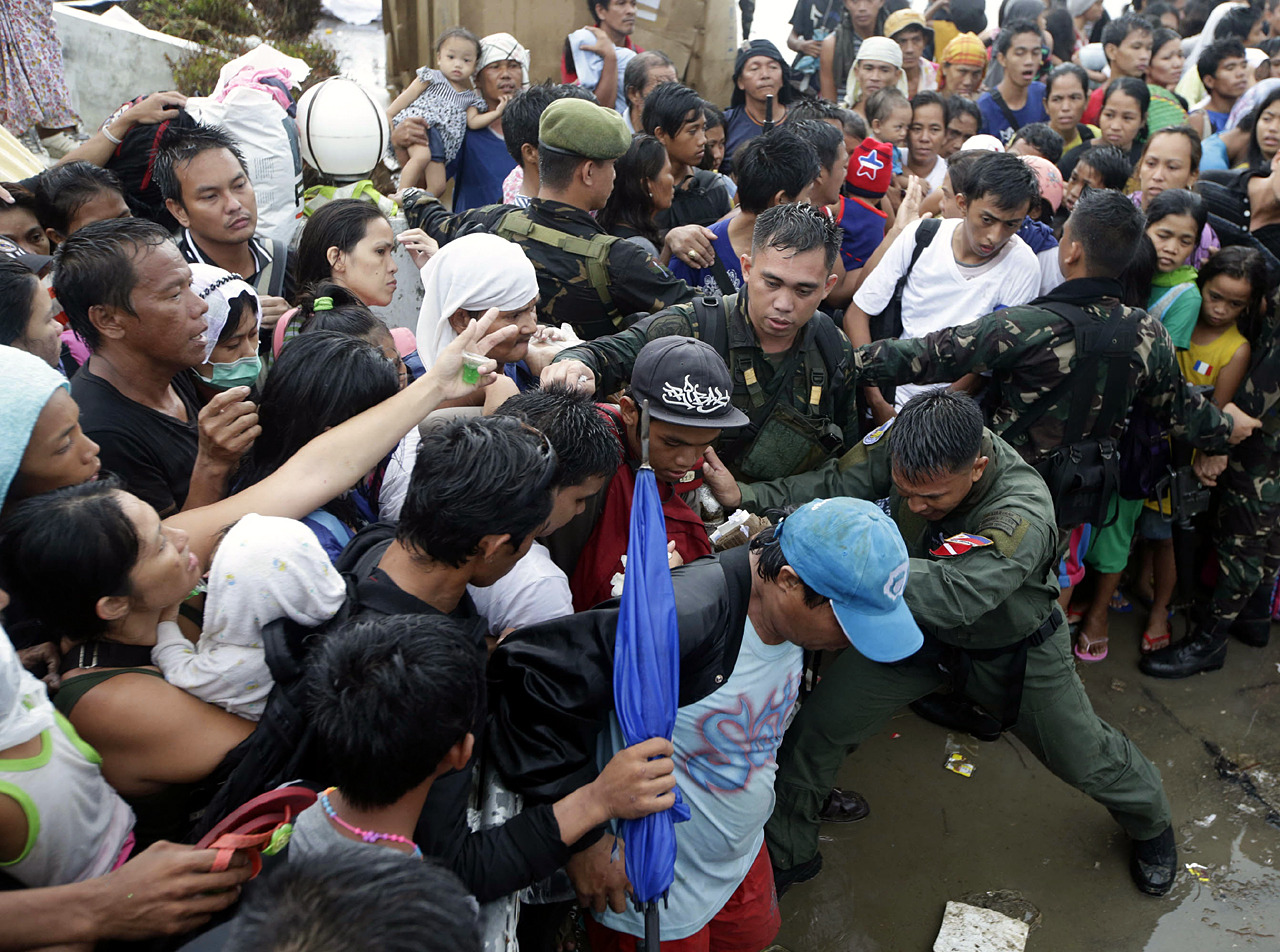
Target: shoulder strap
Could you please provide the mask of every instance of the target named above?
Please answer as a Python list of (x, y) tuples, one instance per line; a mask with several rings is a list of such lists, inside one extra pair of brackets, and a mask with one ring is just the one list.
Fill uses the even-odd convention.
[(1177, 300), (1194, 286), (1194, 282), (1185, 282), (1169, 288), (1158, 300), (1147, 309), (1148, 314), (1163, 323), (1164, 316)]
[(705, 294), (697, 296), (691, 301), (694, 312), (696, 336), (710, 344), (719, 354), (729, 353), (728, 336), (728, 324), (731, 308), (728, 298), (738, 292), (731, 292), (731, 295), (721, 295)]
[(270, 239), (270, 250), (272, 257), (270, 278), (266, 294), (275, 297), (282, 297), (285, 284), (287, 265), (287, 248), (284, 243), (276, 239)]
[(930, 245), (940, 228), (941, 220), (937, 218), (929, 218), (922, 221), (916, 233), (913, 251), (906, 271), (903, 276), (904, 281), (910, 274), (925, 249)]
[(614, 304), (608, 288), (608, 258), (613, 244), (619, 240), (616, 236), (600, 233), (587, 238), (571, 235), (558, 229), (533, 222), (521, 208), (506, 213), (499, 223), (495, 233), (502, 237), (510, 239), (517, 236), (559, 249), (569, 254), (585, 259), (588, 279), (608, 313), (609, 319), (616, 325), (620, 326), (622, 317)]
[(1020, 126), (1019, 121), (1005, 100), (998, 88), (991, 90), (992, 100), (1002, 113), (1014, 134)]
[(727, 269), (717, 254), (713, 258), (709, 268), (722, 296), (735, 294), (739, 289), (734, 286), (732, 279)]

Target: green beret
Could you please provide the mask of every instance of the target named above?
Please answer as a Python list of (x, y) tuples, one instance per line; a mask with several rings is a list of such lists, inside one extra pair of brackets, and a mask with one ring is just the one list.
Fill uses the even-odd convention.
[(631, 137), (620, 114), (616, 110), (599, 106), (582, 99), (562, 99), (552, 102), (542, 113), (539, 126), (540, 148), (600, 161), (617, 159), (626, 153), (631, 143)]

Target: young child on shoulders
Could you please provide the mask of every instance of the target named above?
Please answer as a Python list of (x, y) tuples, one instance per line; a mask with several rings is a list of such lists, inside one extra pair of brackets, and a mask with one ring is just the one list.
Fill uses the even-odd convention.
[(402, 167), (400, 187), (424, 186), (435, 195), (444, 191), (467, 130), (486, 128), (501, 117), (509, 97), (503, 97), (494, 109), (486, 111), (486, 102), (471, 83), (480, 57), (480, 41), (476, 35), (463, 27), (453, 27), (443, 32), (436, 43), (438, 69), (421, 68), (413, 82), (394, 100), (387, 112), (394, 126), (408, 118), (418, 117), (427, 121), (429, 145), (410, 146), (407, 151), (396, 149)]
[(913, 114), (911, 103), (904, 94), (895, 87), (887, 87), (872, 94), (866, 102), (866, 116), (872, 138), (893, 145), (893, 183), (900, 192), (908, 186), (908, 177), (904, 172), (905, 153), (908, 143), (908, 133)]

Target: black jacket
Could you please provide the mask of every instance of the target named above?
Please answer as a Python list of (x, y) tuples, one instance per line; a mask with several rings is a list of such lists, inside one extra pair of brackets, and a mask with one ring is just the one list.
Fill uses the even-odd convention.
[[(462, 770), (446, 774), (432, 784), (413, 838), (425, 854), (438, 858), (452, 870), (481, 903), (494, 900), (541, 880), (563, 865), (571, 853), (561, 841), (559, 827), (550, 805), (531, 805), (499, 827), (471, 832), (467, 824), (467, 807), (479, 753)], [(380, 523), (368, 527), (352, 539), (338, 561), (338, 568), (355, 576), (358, 605), (355, 617), (401, 614), (437, 613), (435, 609), (402, 590), (375, 568), (393, 537), (389, 526)], [(486, 627), (467, 598), (453, 617), (473, 622), (478, 652), (487, 655)], [(476, 732), (476, 752), (483, 750), (482, 716)]]
[[(491, 700), (490, 751), (505, 783), (532, 803), (554, 801), (597, 777), (597, 739), (614, 707), (613, 670), (618, 604), (616, 599), (592, 610), (513, 632), (496, 650), (489, 664), (489, 695)], [(732, 673), (741, 645), (751, 590), (751, 569), (746, 545), (684, 565), (672, 572), (681, 647), (679, 706), (692, 704), (717, 690)]]

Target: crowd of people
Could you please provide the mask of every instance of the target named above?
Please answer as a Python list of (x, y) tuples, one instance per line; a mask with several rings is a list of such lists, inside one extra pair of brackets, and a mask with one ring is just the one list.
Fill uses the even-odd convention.
[[(638, 950), (646, 920), (633, 904), (621, 821), (679, 809), (674, 875), (661, 916), (662, 949), (761, 952), (775, 941), (784, 891), (820, 875), (820, 824), (861, 820), (871, 807), (835, 779), (846, 758), (900, 708), (987, 741), (1011, 732), (1056, 775), (1103, 805), (1128, 837), (1134, 886), (1162, 897), (1178, 877), (1174, 813), (1155, 765), (1094, 711), (1075, 666), (1106, 661), (1111, 613), (1142, 611), (1141, 673), (1175, 679), (1220, 669), (1232, 640), (1267, 647), (1280, 573), (1280, 72), (1280, 2), (1139, 1), (1114, 19), (1091, 0), (1006, 0), (994, 25), (977, 0), (798, 0), (787, 47), (756, 38), (738, 49), (726, 110), (680, 81), (680, 63), (636, 44), (637, 0), (588, 0), (586, 25), (565, 36), (558, 78), (531, 83), (529, 52), (514, 35), (450, 28), (388, 112), (393, 195), (364, 184), (312, 203), (292, 242), (262, 233), (246, 142), (188, 115), (181, 91), (142, 91), (89, 135), (79, 133), (48, 37), (0, 35), (6, 85), (0, 120), (15, 137), (37, 130), (49, 168), (0, 189), (0, 601), (0, 950), (113, 941), (140, 948), (501, 950)], [(663, 512), (680, 657), (674, 732), (627, 745), (616, 709), (615, 643), (640, 474), (652, 470)], [(391, 327), (383, 317), (411, 263), (424, 287), (416, 327)]]

